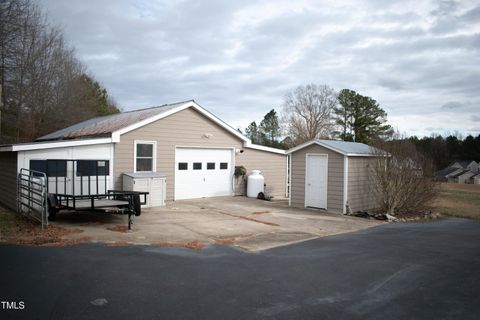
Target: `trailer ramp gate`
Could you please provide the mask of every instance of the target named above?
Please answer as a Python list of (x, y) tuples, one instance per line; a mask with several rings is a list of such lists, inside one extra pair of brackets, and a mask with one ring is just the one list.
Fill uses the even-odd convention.
[(40, 222), (43, 228), (48, 226), (48, 213), (47, 190), (47, 186), (46, 184), (47, 178), (45, 173), (33, 170), (22, 168), (18, 174), (17, 185), (17, 212), (23, 215), (36, 220)]

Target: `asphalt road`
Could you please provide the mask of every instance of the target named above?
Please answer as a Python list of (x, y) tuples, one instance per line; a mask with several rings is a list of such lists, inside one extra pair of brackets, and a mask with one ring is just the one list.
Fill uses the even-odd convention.
[(340, 319), (480, 319), (480, 222), (456, 219), (426, 223), (390, 224), (353, 233), (319, 239), (257, 253), (247, 253), (225, 246), (212, 246), (201, 251), (140, 246), (109, 248), (99, 245), (82, 245), (64, 248), (0, 246), (0, 301), (24, 302), (24, 310), (3, 310), (0, 304), (0, 319)]

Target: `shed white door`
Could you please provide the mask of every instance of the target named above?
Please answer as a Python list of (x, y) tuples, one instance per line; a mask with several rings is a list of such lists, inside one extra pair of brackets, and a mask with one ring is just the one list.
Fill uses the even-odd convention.
[(308, 207), (320, 208), (327, 209), (327, 196), (328, 174), (328, 156), (324, 155), (308, 154), (306, 157), (305, 189), (305, 206)]
[(232, 195), (232, 179), (233, 175), (232, 166), (232, 150), (228, 149), (213, 149), (191, 148), (177, 148), (175, 157), (175, 200), (186, 199)]

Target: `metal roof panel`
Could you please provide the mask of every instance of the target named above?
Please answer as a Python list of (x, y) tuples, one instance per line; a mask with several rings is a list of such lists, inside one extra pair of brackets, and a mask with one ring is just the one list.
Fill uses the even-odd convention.
[(36, 139), (35, 141), (42, 141), (55, 140), (72, 139), (84, 137), (101, 137), (110, 136), (113, 132), (138, 122), (180, 106), (192, 100), (170, 104), (144, 109), (130, 111), (112, 115), (93, 118), (73, 125), (69, 127), (53, 132)]

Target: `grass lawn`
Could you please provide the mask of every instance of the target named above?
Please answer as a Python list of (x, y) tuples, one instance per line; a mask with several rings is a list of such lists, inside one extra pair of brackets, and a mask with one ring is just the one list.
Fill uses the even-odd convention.
[(466, 218), (480, 219), (480, 185), (447, 183), (440, 183), (440, 193), (436, 200), (434, 201), (432, 210), (441, 214), (451, 216)]

